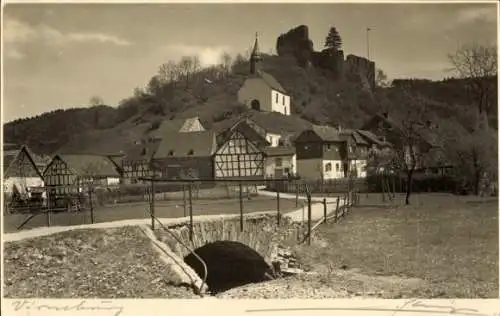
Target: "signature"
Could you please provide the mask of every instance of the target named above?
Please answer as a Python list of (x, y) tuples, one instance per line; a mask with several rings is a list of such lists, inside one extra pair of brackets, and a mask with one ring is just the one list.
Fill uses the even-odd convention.
[(478, 309), (468, 308), (458, 308), (454, 306), (454, 301), (451, 301), (451, 304), (447, 305), (442, 305), (428, 304), (416, 299), (407, 301), (401, 305), (393, 308), (365, 307), (321, 307), (317, 308), (313, 307), (309, 308), (291, 308), (249, 309), (245, 312), (251, 312), (296, 311), (341, 311), (339, 310), (348, 311), (364, 311), (387, 312), (392, 312), (391, 316), (394, 316), (401, 312), (421, 313), (440, 314), (450, 314), (468, 316), (500, 316), (500, 313), (488, 314), (479, 313)]
[(33, 300), (20, 300), (12, 302), (15, 311), (27, 310), (30, 311), (36, 310), (41, 311), (41, 310), (58, 311), (84, 311), (82, 310), (92, 311), (101, 310), (99, 311), (107, 310), (112, 311), (114, 316), (119, 316), (123, 311), (123, 306), (109, 305), (112, 301), (100, 301), (100, 303), (88, 303), (87, 300), (83, 300), (75, 304), (69, 305), (64, 305), (48, 304), (38, 303)]

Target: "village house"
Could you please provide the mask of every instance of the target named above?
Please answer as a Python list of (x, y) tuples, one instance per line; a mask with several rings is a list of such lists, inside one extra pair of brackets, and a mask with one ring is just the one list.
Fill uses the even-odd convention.
[(215, 125), (214, 129), (220, 135), (234, 128), (239, 124), (244, 123), (249, 126), (261, 136), (267, 143), (262, 145), (261, 149), (265, 158), (265, 177), (268, 179), (294, 176), (297, 172), (296, 155), (292, 140), (293, 136), (307, 126), (305, 121), (291, 116), (287, 116), (277, 113), (273, 113), (252, 111), (239, 118), (233, 120), (220, 123)]
[(250, 58), (250, 73), (242, 86), (237, 93), (238, 102), (244, 104), (251, 109), (259, 111), (276, 112), (286, 115), (291, 115), (291, 97), (273, 76), (257, 68), (262, 58), (259, 49), (258, 38), (256, 37), (253, 49)]
[(264, 179), (265, 174), (264, 167), (264, 155), (262, 148), (269, 145), (265, 138), (257, 132), (245, 122), (241, 122), (230, 129), (220, 134), (217, 139), (218, 147), (213, 157), (214, 165), (214, 179)]
[(43, 167), (44, 162), (42, 158), (36, 155), (26, 146), (22, 146), (19, 149), (17, 145), (6, 144), (8, 146), (4, 146), (3, 157), (3, 184), (5, 197), (10, 198), (15, 197), (22, 200), (31, 199), (34, 195), (38, 195), (42, 198), (46, 196), (43, 191), (44, 183), (42, 173), (39, 167)]
[(85, 154), (56, 154), (45, 170), (43, 174), (49, 202), (51, 206), (58, 205), (59, 201), (65, 198), (69, 195), (76, 194), (83, 192), (90, 186), (96, 188), (115, 186), (119, 184), (121, 176), (121, 168), (113, 162), (113, 160), (106, 156)]
[[(421, 157), (426, 156), (426, 161), (419, 159), (416, 163), (415, 169), (419, 170), (435, 169), (442, 172), (446, 169), (450, 169), (452, 167), (445, 162), (442, 156), (442, 149), (438, 140), (432, 132), (434, 125), (429, 121), (418, 124), (423, 124), (424, 128), (420, 128), (418, 131), (417, 139), (412, 146), (412, 150), (416, 157)], [(410, 145), (405, 143), (405, 136), (404, 127), (400, 126), (395, 120), (391, 118), (387, 112), (374, 115), (370, 120), (363, 125), (362, 129), (382, 137), (388, 142), (394, 145), (395, 148), (404, 149), (406, 162), (411, 165), (410, 152)]]
[(367, 131), (356, 130), (352, 129), (344, 129), (339, 126), (336, 127), (315, 125), (311, 128), (304, 131), (295, 139), (295, 144), (297, 156), (297, 169), (300, 177), (306, 179), (321, 179), (325, 180), (345, 178), (351, 176), (358, 178), (365, 178), (367, 175), (367, 169), (369, 153), (373, 148), (381, 146), (387, 146), (388, 144), (378, 138), (373, 134)]
[(196, 131), (194, 132), (181, 132), (165, 135), (159, 143), (157, 149), (152, 158), (151, 166), (162, 178), (177, 179), (183, 179), (187, 178), (196, 179), (213, 179), (213, 162), (212, 157), (216, 150), (217, 146), (215, 133), (211, 131)]
[(143, 139), (136, 141), (133, 146), (129, 149), (121, 159), (115, 158), (121, 164), (123, 171), (123, 183), (128, 184), (137, 183), (138, 179), (142, 177), (152, 177), (154, 172), (151, 167), (151, 162), (164, 138), (171, 142), (172, 140), (172, 135), (179, 135), (179, 133), (185, 133), (206, 131), (198, 117), (184, 119), (165, 120), (158, 122), (153, 122), (148, 136)]

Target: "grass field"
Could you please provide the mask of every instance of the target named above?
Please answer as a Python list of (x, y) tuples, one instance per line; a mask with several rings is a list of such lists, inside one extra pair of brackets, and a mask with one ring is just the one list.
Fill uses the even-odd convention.
[[(96, 223), (132, 219), (150, 218), (148, 211), (149, 207), (149, 203), (130, 203), (128, 204), (119, 204), (115, 206), (96, 208), (94, 213)], [(226, 199), (218, 201), (208, 200), (197, 200), (193, 201), (193, 215), (239, 214), (240, 210), (239, 199)], [(75, 213), (55, 213), (51, 215), (51, 226), (63, 226), (78, 225), (86, 223), (91, 224), (90, 211)], [(181, 201), (158, 201), (155, 205), (155, 216), (162, 218), (174, 218), (188, 216), (189, 207), (184, 214), (184, 207)], [(264, 196), (254, 197), (250, 200), (246, 199), (243, 200), (243, 207), (244, 213), (260, 212), (265, 211), (277, 211), (277, 202), (275, 198)], [(12, 214), (8, 215), (4, 215), (4, 232), (9, 233), (17, 231), (17, 227), (29, 216), (22, 214)], [(41, 214), (29, 221), (23, 229), (27, 229), (39, 227), (47, 226), (47, 215)], [(280, 199), (280, 212), (285, 213), (297, 209), (295, 200), (284, 199)], [(303, 202), (299, 200), (299, 207), (301, 207)]]
[(192, 291), (186, 287), (173, 285), (179, 281), (166, 264), (162, 262), (153, 248), (150, 240), (136, 227), (124, 227), (113, 229), (93, 229), (70, 231), (22, 241), (5, 243), (4, 248), (4, 295), (8, 298), (185, 298), (194, 297)]
[(498, 298), (498, 200), (434, 194), (421, 195), (412, 199), (414, 205), (404, 206), (400, 202), (403, 197), (399, 196), (394, 206), (387, 206), (376, 202), (381, 200), (376, 195), (364, 196), (361, 201), (361, 206), (355, 207), (349, 215), (336, 224), (329, 223), (319, 227), (318, 232), (329, 245), (325, 247), (314, 246), (315, 250), (304, 246), (298, 249), (299, 256), (314, 269), (343, 267), (349, 269), (355, 268), (369, 275), (394, 275), (425, 280), (425, 285), (412, 295), (420, 298), (441, 297), (476, 298)]

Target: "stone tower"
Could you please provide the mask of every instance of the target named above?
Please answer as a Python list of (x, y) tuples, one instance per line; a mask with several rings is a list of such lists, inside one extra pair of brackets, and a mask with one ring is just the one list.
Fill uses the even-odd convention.
[(258, 33), (256, 33), (255, 41), (254, 45), (250, 58), (250, 72), (251, 74), (255, 74), (257, 71), (257, 63), (259, 63), (262, 59), (262, 57), (260, 53), (258, 42)]

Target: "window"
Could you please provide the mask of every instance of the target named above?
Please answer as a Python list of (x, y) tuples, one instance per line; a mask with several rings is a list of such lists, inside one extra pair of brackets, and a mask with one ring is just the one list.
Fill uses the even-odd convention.
[(325, 172), (330, 172), (332, 170), (332, 166), (331, 163), (327, 163), (325, 166)]
[(285, 105), (285, 97), (283, 94), (282, 100), (282, 104)]
[(279, 102), (278, 97), (279, 99), (279, 94), (277, 93), (275, 94), (276, 98), (276, 101), (274, 102), (278, 103)]
[(331, 149), (331, 145), (330, 144), (326, 144), (326, 146), (325, 144), (326, 150), (330, 150)]
[(194, 153), (194, 151), (195, 150), (191, 149), (188, 151), (188, 155), (193, 155)]
[(339, 163), (336, 163), (336, 171), (339, 172), (340, 171), (340, 167)]
[(175, 151), (171, 150), (168, 152), (168, 156), (173, 156), (174, 154), (174, 152)]
[(269, 137), (269, 142), (272, 146), (273, 142), (273, 139), (270, 135)]
[(282, 159), (281, 157), (277, 157), (276, 159), (275, 157), (275, 161), (276, 167), (281, 167), (282, 165)]

